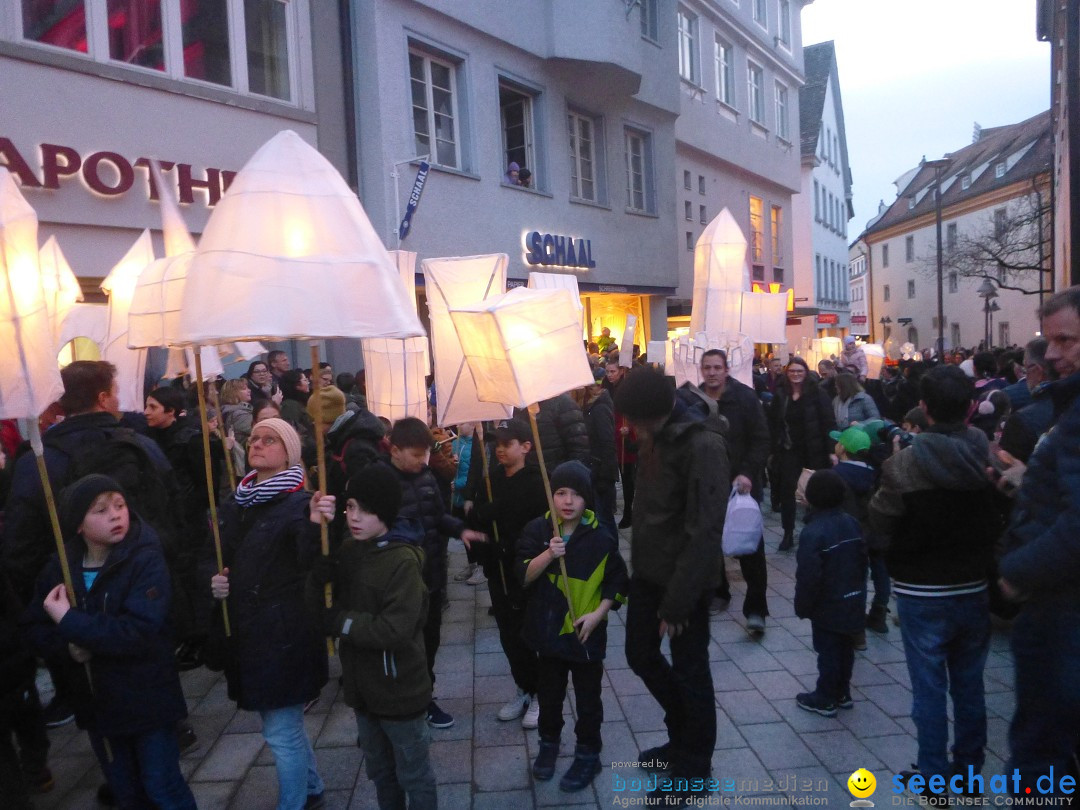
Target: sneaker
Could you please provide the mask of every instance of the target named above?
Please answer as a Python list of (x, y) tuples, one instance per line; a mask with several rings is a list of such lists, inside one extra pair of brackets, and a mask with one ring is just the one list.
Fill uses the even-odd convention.
[(512, 698), (498, 711), (497, 716), (500, 721), (511, 721), (522, 717), (530, 706), (530, 697), (519, 688), (516, 695)]
[(455, 722), (453, 717), (439, 707), (435, 701), (430, 701), (427, 713), (427, 722), (432, 728), (441, 729), (449, 728), (453, 726)]
[(56, 728), (68, 724), (74, 720), (74, 713), (72, 709), (58, 697), (54, 697), (52, 701), (43, 709), (43, 717), (46, 727), (51, 728)]
[(200, 667), (202, 664), (200, 653), (201, 643), (192, 641), (184, 641), (176, 649), (174, 655), (176, 667), (178, 671), (189, 671)]
[(460, 571), (454, 574), (453, 578), (455, 582), (466, 582), (472, 577), (474, 572), (479, 566), (475, 564), (469, 563), (464, 566)]
[(538, 723), (540, 711), (539, 701), (534, 695), (530, 700), (528, 708), (522, 717), (521, 724), (523, 729), (531, 730), (538, 728)]
[(535, 760), (532, 767), (532, 772), (535, 779), (542, 781), (550, 780), (554, 774), (560, 743), (542, 740), (540, 742), (538, 755)]
[(35, 795), (47, 793), (53, 789), (55, 784), (51, 770), (47, 767), (43, 767), (39, 770), (34, 772), (23, 771), (23, 778), (28, 792)]
[(316, 794), (308, 794), (304, 806), (304, 810), (322, 810), (326, 804), (323, 792)]
[(631, 514), (627, 512), (622, 517), (617, 525), (617, 529), (628, 529), (632, 527), (632, 518)]
[(191, 749), (198, 744), (198, 739), (196, 733), (190, 723), (185, 720), (178, 722), (176, 729), (177, 740), (180, 753), (182, 754)]
[(589, 752), (578, 746), (575, 752), (575, 757), (570, 767), (560, 781), (559, 787), (561, 792), (578, 792), (588, 787), (601, 769), (598, 752)]
[(796, 702), (799, 707), (807, 711), (814, 712), (826, 717), (834, 717), (837, 713), (837, 709), (836, 704), (823, 698), (819, 697), (816, 693), (811, 692), (809, 693), (799, 693), (796, 697)]
[(319, 703), (320, 698), (317, 697), (305, 703), (303, 709), (303, 714), (309, 714), (314, 707)]
[(638, 766), (643, 770), (650, 773), (662, 773), (668, 770), (670, 766), (670, 742), (662, 745), (646, 749), (640, 752), (638, 762)]
[(720, 615), (727, 610), (730, 604), (730, 597), (725, 598), (717, 596), (710, 602), (709, 613), (712, 616)]
[(854, 649), (858, 651), (865, 651), (867, 648), (867, 639), (865, 630), (852, 634), (852, 640)]
[(746, 630), (751, 637), (755, 639), (759, 639), (764, 635), (766, 626), (765, 621), (765, 617), (758, 614), (750, 614), (746, 619)]
[(889, 632), (888, 623), (886, 618), (889, 612), (887, 607), (872, 605), (866, 616), (866, 628), (874, 632), (881, 634), (886, 634)]
[(778, 547), (778, 551), (784, 552), (792, 550), (795, 544), (794, 541), (793, 530), (785, 530), (782, 540)]
[(839, 698), (836, 704), (838, 708), (848, 710), (853, 709), (854, 705), (850, 692), (845, 692), (841, 698)]
[(476, 570), (471, 575), (466, 581), (466, 584), (473, 586), (483, 585), (488, 581), (481, 567), (477, 566)]

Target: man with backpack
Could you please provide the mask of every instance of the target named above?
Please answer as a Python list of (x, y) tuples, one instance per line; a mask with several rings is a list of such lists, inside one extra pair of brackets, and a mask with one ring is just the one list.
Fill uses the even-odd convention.
[[(173, 474), (166, 458), (152, 440), (120, 426), (115, 366), (105, 361), (75, 361), (61, 371), (65, 391), (59, 402), (68, 416), (44, 435), (44, 462), (56, 498), (66, 485), (92, 472), (109, 475), (121, 483), (129, 494), (132, 508), (157, 529), (172, 530), (177, 524)], [(16, 462), (6, 508), (3, 542), (0, 546), (0, 561), (23, 605), (31, 598), (37, 576), (56, 548), (45, 498), (34, 455), (27, 452)], [(74, 717), (64, 699), (62, 683), (54, 681), (58, 695), (46, 710), (46, 724), (58, 727)]]

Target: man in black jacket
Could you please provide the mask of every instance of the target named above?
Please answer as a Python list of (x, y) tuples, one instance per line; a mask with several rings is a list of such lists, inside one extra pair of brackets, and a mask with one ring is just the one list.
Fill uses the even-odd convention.
[[(578, 460), (588, 466), (590, 459), (589, 438), (581, 407), (567, 394), (562, 394), (540, 402), (536, 420), (546, 468), (549, 476), (559, 464), (569, 460)], [(538, 464), (536, 448), (532, 449), (528, 463)], [(528, 414), (519, 410), (514, 416), (528, 423)]]
[[(881, 483), (869, 506), (871, 525), (891, 540), (885, 558), (893, 581), (913, 696), (912, 718), (918, 731), (918, 770), (925, 779), (982, 769), (987, 735), (983, 672), (989, 648), (990, 624), (987, 579), (994, 543), (1001, 529), (986, 471), (989, 447), (984, 433), (963, 423), (974, 395), (974, 385), (957, 366), (939, 366), (926, 373), (920, 381), (920, 392), (930, 426), (910, 446), (894, 454), (883, 464)], [(952, 695), (955, 731), (952, 763), (949, 759), (947, 693)]]
[[(770, 434), (763, 408), (754, 390), (730, 376), (726, 353), (722, 350), (714, 349), (705, 352), (701, 360), (702, 392), (717, 403), (719, 414), (727, 419), (729, 430), (725, 437), (729, 455), (731, 482), (740, 494), (751, 494), (760, 505), (762, 498), (764, 470), (770, 446)], [(743, 608), (747, 631), (756, 639), (765, 633), (765, 618), (768, 614), (766, 595), (767, 571), (763, 537), (755, 553), (737, 558), (747, 587)], [(716, 613), (722, 612), (730, 602), (731, 596), (725, 570), (721, 565), (722, 578), (713, 607)]]

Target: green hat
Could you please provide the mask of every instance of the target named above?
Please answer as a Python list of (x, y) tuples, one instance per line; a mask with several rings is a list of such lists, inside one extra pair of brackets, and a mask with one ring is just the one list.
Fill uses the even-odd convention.
[(871, 445), (870, 438), (864, 430), (859, 427), (853, 426), (847, 428), (843, 432), (833, 431), (829, 433), (830, 438), (840, 443), (849, 454), (854, 455), (869, 449)]
[(859, 423), (856, 423), (858, 427), (864, 431), (869, 437), (872, 445), (880, 444), (882, 442), (880, 432), (882, 428), (886, 427), (886, 422), (881, 419), (874, 419)]

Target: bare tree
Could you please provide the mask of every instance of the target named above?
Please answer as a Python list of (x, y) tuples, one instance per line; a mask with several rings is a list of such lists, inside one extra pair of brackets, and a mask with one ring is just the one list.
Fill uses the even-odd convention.
[[(1049, 290), (1052, 272), (1051, 251), (1051, 212), (1049, 194), (1033, 192), (1022, 197), (1015, 198), (987, 213), (983, 222), (975, 224), (962, 232), (946, 232), (943, 236), (943, 271), (946, 275), (954, 273), (963, 278), (988, 278), (999, 288), (1017, 291), (1027, 295), (1035, 295)], [(922, 258), (920, 274), (936, 279), (936, 252)]]

